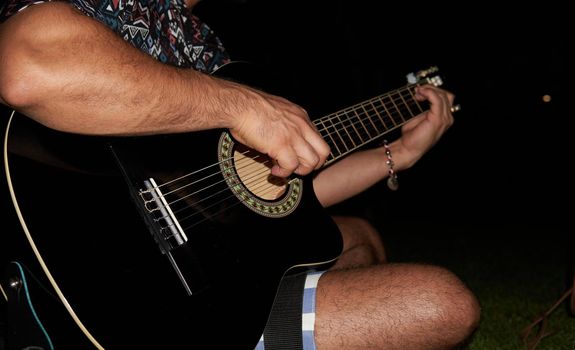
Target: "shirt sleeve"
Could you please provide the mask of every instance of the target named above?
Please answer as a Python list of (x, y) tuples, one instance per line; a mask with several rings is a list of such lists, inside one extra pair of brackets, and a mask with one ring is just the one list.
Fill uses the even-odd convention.
[(4, 22), (13, 15), (26, 8), (35, 4), (43, 3), (53, 1), (51, 0), (6, 0), (0, 8), (0, 23)]

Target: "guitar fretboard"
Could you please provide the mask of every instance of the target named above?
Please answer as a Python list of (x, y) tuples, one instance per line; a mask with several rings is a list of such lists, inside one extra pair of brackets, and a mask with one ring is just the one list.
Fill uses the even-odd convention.
[(380, 137), (386, 133), (395, 129), (427, 109), (427, 104), (415, 100), (415, 83), (390, 92), (383, 94), (315, 120), (314, 123), (322, 136), (331, 148), (331, 153), (325, 165), (329, 164)]

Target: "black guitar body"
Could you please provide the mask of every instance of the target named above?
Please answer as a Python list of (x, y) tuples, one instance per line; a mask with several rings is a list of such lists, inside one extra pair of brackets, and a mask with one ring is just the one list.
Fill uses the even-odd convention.
[[(24, 231), (28, 231), (52, 277), (83, 327), (85, 345), (67, 344), (67, 334), (50, 334), (55, 348), (93, 348), (98, 346), (88, 340), (89, 334), (105, 349), (202, 349), (206, 348), (253, 349), (262, 333), (280, 280), (284, 274), (299, 271), (293, 266), (325, 263), (324, 268), (341, 253), (342, 245), (340, 232), (315, 197), (310, 178), (295, 178), (286, 183), (260, 172), (269, 168), (266, 158), (238, 144), (222, 129), (188, 134), (125, 138), (105, 138), (74, 135), (53, 131), (16, 112), (7, 131), (7, 170), (13, 190), (13, 201), (21, 214), (22, 232), (13, 232), (25, 240)], [(68, 312), (67, 319), (79, 333), (81, 327)], [(38, 269), (34, 273), (47, 281), (46, 271)], [(36, 305), (39, 317), (51, 311)], [(44, 323), (48, 334), (57, 327)], [(38, 261), (28, 261), (28, 266), (39, 266)]]
[[(50, 335), (55, 348), (159, 349), (190, 348), (253, 349), (261, 336), (280, 281), (285, 273), (295, 273), (309, 267), (326, 268), (342, 253), (341, 233), (315, 197), (311, 177), (282, 179), (270, 175), (271, 162), (268, 158), (238, 143), (224, 130), (171, 135), (124, 138), (88, 137), (57, 132), (40, 125), (26, 117), (15, 114), (6, 131), (5, 166), (11, 199), (22, 229), (10, 235), (16, 240), (10, 255), (51, 288), (59, 300), (58, 312), (35, 304), (39, 317), (47, 316), (43, 331)], [(420, 84), (442, 85), (441, 77), (434, 75), (437, 66), (410, 75), (408, 85), (314, 120), (317, 130), (332, 149), (326, 165), (370, 144), (428, 109), (428, 104), (417, 101), (415, 89)], [(263, 72), (262, 79), (253, 79), (257, 72), (242, 64), (230, 64), (217, 71), (218, 75), (239, 81), (278, 95), (289, 96), (285, 92), (268, 88), (269, 75)], [(10, 283), (3, 279), (5, 289)]]

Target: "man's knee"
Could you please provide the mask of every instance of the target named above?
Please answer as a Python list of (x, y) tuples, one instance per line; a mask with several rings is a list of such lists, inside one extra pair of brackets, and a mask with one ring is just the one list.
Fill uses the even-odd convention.
[(424, 296), (431, 304), (427, 310), (434, 310), (428, 314), (429, 321), (435, 323), (435, 327), (442, 329), (446, 337), (444, 340), (452, 345), (456, 345), (469, 337), (478, 326), (480, 318), (480, 306), (476, 297), (462, 281), (450, 271), (442, 268), (433, 266), (428, 268), (432, 270), (427, 272), (430, 279), (427, 284), (428, 289)]
[(344, 243), (344, 251), (336, 268), (344, 268), (366, 266), (385, 262), (386, 258), (384, 246), (379, 233), (375, 227), (366, 220), (358, 217), (336, 216), (334, 220), (341, 231)]
[(384, 248), (380, 233), (370, 222), (362, 218), (346, 216), (334, 216), (334, 220), (338, 226), (346, 242), (349, 247), (365, 245), (373, 247), (379, 255), (384, 255)]

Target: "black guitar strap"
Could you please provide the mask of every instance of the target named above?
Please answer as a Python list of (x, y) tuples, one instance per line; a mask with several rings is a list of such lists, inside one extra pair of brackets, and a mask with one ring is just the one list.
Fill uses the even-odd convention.
[(266, 350), (303, 350), (302, 339), (302, 314), (303, 294), (306, 277), (306, 272), (284, 277), (281, 282), (264, 331), (264, 345)]

